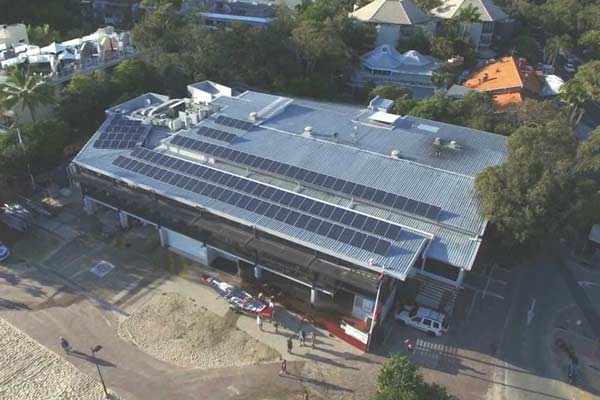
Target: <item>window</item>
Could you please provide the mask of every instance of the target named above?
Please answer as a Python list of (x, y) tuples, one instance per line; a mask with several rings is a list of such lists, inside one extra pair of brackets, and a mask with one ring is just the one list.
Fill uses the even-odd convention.
[(412, 320), (415, 324), (416, 323), (420, 324), (422, 321), (422, 317), (416, 317), (412, 318)]
[(432, 326), (434, 327), (432, 328), (439, 329), (440, 327), (440, 326), (438, 322), (433, 322)]
[(429, 327), (431, 326), (432, 322), (432, 321), (428, 319), (424, 319), (423, 321), (423, 325)]

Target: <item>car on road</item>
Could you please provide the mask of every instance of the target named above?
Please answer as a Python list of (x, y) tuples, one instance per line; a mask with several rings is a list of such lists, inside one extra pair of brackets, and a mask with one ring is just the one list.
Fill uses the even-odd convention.
[(415, 328), (425, 332), (430, 336), (440, 336), (449, 329), (446, 317), (443, 313), (421, 306), (404, 306), (401, 310), (396, 313), (395, 318), (401, 323)]
[(9, 249), (6, 245), (1, 242), (0, 243), (0, 261), (4, 261), (5, 260), (9, 257), (10, 253)]

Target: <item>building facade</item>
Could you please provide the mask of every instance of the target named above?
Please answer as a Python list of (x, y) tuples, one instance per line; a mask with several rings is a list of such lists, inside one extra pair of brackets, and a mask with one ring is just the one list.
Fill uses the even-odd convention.
[(392, 102), (377, 98), (366, 108), (321, 103), (248, 91), (238, 94), (224, 86), (206, 81), (188, 87), (190, 97), (180, 100), (149, 93), (108, 110), (105, 122), (76, 157), (72, 168), (84, 196), (84, 208), (90, 213), (102, 206), (118, 211), (123, 228), (138, 220), (155, 227), (163, 246), (209, 265), (220, 259), (235, 263), (240, 276), (286, 288), (284, 292), (318, 308), (331, 309), (345, 320), (342, 328), (367, 348), (393, 313), (399, 295), (410, 286), (418, 288), (417, 302), (449, 312), (466, 273), (473, 268), (487, 222), (481, 214), (474, 186), (474, 176), (486, 166), (499, 164), (506, 158), (506, 140), (501, 136), (388, 112)]
[(374, 25), (377, 31), (376, 46), (387, 45), (392, 47), (396, 47), (398, 40), (402, 37), (413, 35), (418, 30), (428, 33), (432, 33), (435, 28), (435, 22), (429, 16), (419, 9), (417, 5), (411, 0), (375, 0), (362, 7), (355, 9), (349, 16), (359, 21)]
[(26, 26), (23, 24), (13, 24), (9, 25), (0, 25), (0, 51), (13, 46), (25, 45), (29, 43)]

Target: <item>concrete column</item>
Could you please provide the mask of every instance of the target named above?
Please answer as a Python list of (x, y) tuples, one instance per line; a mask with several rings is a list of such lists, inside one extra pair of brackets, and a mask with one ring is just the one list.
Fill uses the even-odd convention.
[(159, 227), (158, 233), (159, 231), (159, 235), (161, 247), (168, 247), (168, 240), (167, 233), (164, 229), (160, 228)]
[(458, 275), (456, 282), (456, 285), (457, 287), (461, 287), (464, 280), (465, 275), (466, 271), (465, 270), (461, 268)]
[(126, 230), (127, 229), (129, 229), (129, 225), (128, 216), (127, 214), (121, 211), (119, 211), (119, 218), (121, 227)]
[(262, 268), (256, 265), (255, 267), (254, 265), (254, 275), (255, 279), (260, 280), (261, 280), (262, 274)]
[(83, 199), (83, 208), (87, 215), (92, 215), (95, 213), (96, 209), (96, 204), (93, 200), (86, 196), (84, 196)]

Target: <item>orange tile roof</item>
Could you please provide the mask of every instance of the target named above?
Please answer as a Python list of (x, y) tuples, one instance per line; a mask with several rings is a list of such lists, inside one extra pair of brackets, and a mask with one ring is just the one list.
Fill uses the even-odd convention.
[(464, 86), (481, 91), (492, 91), (511, 88), (523, 88), (523, 82), (516, 62), (513, 57), (503, 57), (496, 62), (485, 66), (479, 70), (474, 72), (465, 83)]
[(502, 110), (513, 104), (522, 103), (524, 100), (523, 96), (517, 92), (512, 93), (498, 94), (493, 96), (494, 102), (497, 110)]

